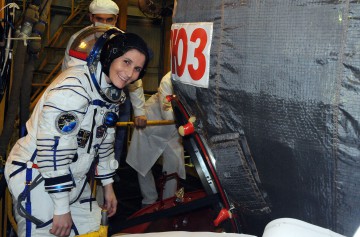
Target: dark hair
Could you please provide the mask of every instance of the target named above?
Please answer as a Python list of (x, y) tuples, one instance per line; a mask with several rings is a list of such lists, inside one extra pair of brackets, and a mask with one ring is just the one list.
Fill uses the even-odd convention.
[(122, 33), (115, 36), (107, 41), (102, 48), (100, 56), (100, 60), (102, 67), (103, 72), (109, 77), (109, 71), (112, 61), (121, 56), (131, 49), (135, 49), (139, 51), (145, 55), (145, 62), (141, 72), (140, 73), (138, 79), (142, 78), (145, 74), (147, 65), (149, 61), (149, 53), (147, 45), (143, 39), (139, 36), (133, 33)]

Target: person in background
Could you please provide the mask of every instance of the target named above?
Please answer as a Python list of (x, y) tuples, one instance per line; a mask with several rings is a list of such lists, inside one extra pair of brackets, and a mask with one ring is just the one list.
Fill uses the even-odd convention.
[[(61, 73), (48, 87), (40, 99), (26, 125), (28, 133), (25, 137), (20, 138), (11, 150), (5, 166), (5, 176), (8, 186), (13, 198), (14, 212), (18, 227), (18, 236), (73, 236), (99, 230), (101, 211), (91, 192), (94, 179), (100, 180), (104, 189), (104, 198), (105, 202), (103, 208), (107, 210), (109, 217), (113, 216), (117, 209), (117, 200), (112, 186), (114, 173), (118, 167), (118, 163), (115, 159), (113, 145), (115, 137), (115, 128), (120, 104), (124, 102), (125, 98), (124, 87), (137, 80), (144, 75), (149, 59), (147, 44), (138, 35), (130, 33), (124, 33), (114, 28), (110, 29), (106, 27), (94, 27), (86, 30), (77, 37), (70, 48), (70, 55), (74, 65)], [(81, 42), (86, 42), (87, 48), (79, 47)], [(99, 35), (98, 40), (94, 39), (94, 34)]]
[[(119, 8), (117, 4), (111, 0), (93, 0), (89, 6), (89, 17), (92, 24), (84, 28), (72, 35), (67, 45), (62, 65), (62, 71), (63, 71), (72, 66), (69, 54), (69, 50), (75, 38), (82, 32), (90, 27), (102, 25), (115, 26), (117, 22), (119, 12)], [(142, 80), (140, 79), (127, 86), (125, 92), (129, 95), (120, 108), (119, 121), (129, 121), (131, 116), (131, 107), (133, 108), (134, 118), (134, 123), (137, 128), (145, 128), (147, 120), (144, 107), (145, 103), (145, 98)], [(119, 127), (116, 129), (115, 152), (115, 156), (118, 161), (120, 161), (124, 148), (126, 137), (127, 131), (127, 127)]]
[[(138, 177), (140, 189), (143, 198), (142, 203), (143, 206), (152, 204), (158, 200), (158, 195), (153, 174), (151, 168), (162, 154), (162, 170), (168, 175), (175, 173), (181, 178), (185, 179), (186, 175), (184, 163), (184, 152), (181, 138), (175, 125), (165, 125), (163, 126), (147, 126), (144, 130), (135, 129), (133, 132), (126, 160), (126, 162), (138, 172)], [(149, 120), (173, 120), (174, 116), (170, 102), (167, 103), (166, 96), (173, 94), (171, 79), (171, 72), (169, 72), (161, 80), (157, 93), (151, 96), (145, 103), (145, 107), (146, 115)], [(173, 197), (177, 189), (177, 179), (172, 179), (165, 182), (162, 199)]]
[(65, 54), (62, 64), (62, 71), (63, 71), (72, 66), (70, 60), (71, 59), (69, 53), (70, 48), (74, 41), (80, 33), (86, 30), (91, 27), (96, 26), (102, 25), (111, 26), (115, 26), (117, 22), (119, 12), (119, 8), (117, 4), (111, 0), (93, 0), (89, 6), (89, 18), (92, 24), (80, 30), (71, 36), (66, 47)]

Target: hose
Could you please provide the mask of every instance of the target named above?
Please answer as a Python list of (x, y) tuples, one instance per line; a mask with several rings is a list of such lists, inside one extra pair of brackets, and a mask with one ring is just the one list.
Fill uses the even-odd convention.
[(23, 74), (25, 61), (24, 60), (26, 53), (26, 46), (20, 40), (14, 43), (15, 54), (14, 57), (13, 65), (17, 67), (13, 71), (13, 76), (11, 92), (9, 96), (8, 104), (8, 108), (7, 110), (2, 133), (0, 137), (0, 157), (6, 157), (8, 145), (13, 132), (15, 122), (18, 111), (19, 102), (21, 86), (21, 81)]
[(40, 220), (36, 218), (27, 212), (24, 206), (22, 206), (22, 202), (27, 199), (27, 195), (30, 195), (30, 191), (35, 188), (38, 184), (40, 184), (43, 180), (42, 176), (39, 174), (29, 185), (28, 190), (23, 191), (19, 196), (18, 199), (17, 207), (16, 207), (19, 214), (21, 216), (29, 220), (37, 226), (43, 225), (44, 223)]

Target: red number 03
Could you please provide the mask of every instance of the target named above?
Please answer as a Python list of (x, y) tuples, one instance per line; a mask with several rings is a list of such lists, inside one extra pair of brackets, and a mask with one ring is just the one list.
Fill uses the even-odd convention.
[[(190, 75), (193, 80), (200, 80), (204, 75), (206, 68), (206, 58), (204, 54), (204, 50), (206, 46), (207, 42), (207, 34), (205, 30), (201, 28), (198, 28), (193, 31), (190, 37), (190, 42), (188, 42), (188, 38), (187, 33), (183, 27), (179, 29), (175, 29), (171, 31), (171, 43), (172, 59), (171, 57), (172, 63), (172, 71), (176, 73), (180, 78), (184, 73), (186, 67)], [(198, 40), (200, 41), (199, 45), (195, 49), (193, 55), (188, 55), (188, 44), (192, 43), (195, 44)], [(198, 61), (198, 65), (196, 69), (193, 64), (187, 65), (187, 60), (189, 56), (189, 61), (193, 61), (192, 57)], [(179, 50), (180, 40), (183, 44), (181, 64), (178, 59), (179, 54)]]

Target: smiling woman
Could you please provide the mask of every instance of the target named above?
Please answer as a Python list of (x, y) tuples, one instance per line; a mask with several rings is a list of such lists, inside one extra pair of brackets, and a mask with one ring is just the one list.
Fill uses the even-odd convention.
[(115, 86), (119, 88), (123, 88), (128, 84), (138, 79), (143, 67), (145, 63), (146, 58), (144, 54), (135, 49), (131, 49), (122, 56), (114, 60), (110, 66), (109, 75), (106, 80), (109, 84), (111, 83)]
[[(48, 87), (39, 101), (27, 125), (28, 135), (18, 140), (8, 157), (5, 169), (5, 176), (11, 193), (16, 204), (15, 215), (18, 225), (18, 236), (25, 236), (25, 233), (31, 233), (31, 236), (49, 236), (49, 233), (56, 236), (72, 236), (95, 231), (100, 227), (101, 210), (96, 201), (92, 198), (92, 185), (95, 179), (100, 181), (104, 188), (104, 206), (107, 210), (109, 217), (115, 215), (117, 208), (117, 200), (112, 186), (113, 180), (118, 164), (114, 156), (115, 125), (119, 111), (119, 105), (124, 102), (126, 96), (122, 89), (128, 84), (136, 80), (145, 73), (146, 68), (149, 58), (146, 43), (137, 35), (123, 32), (115, 28), (101, 27), (92, 27), (79, 35), (71, 47), (70, 54), (73, 66), (62, 72)], [(89, 178), (87, 183), (87, 173)]]
[(116, 36), (107, 42), (104, 46), (101, 53), (100, 60), (103, 70), (107, 77), (106, 80), (107, 82), (112, 84), (116, 87), (121, 88), (130, 83), (143, 77), (144, 76), (149, 59), (148, 49), (146, 44), (140, 37), (135, 34), (131, 33), (125, 33)]

